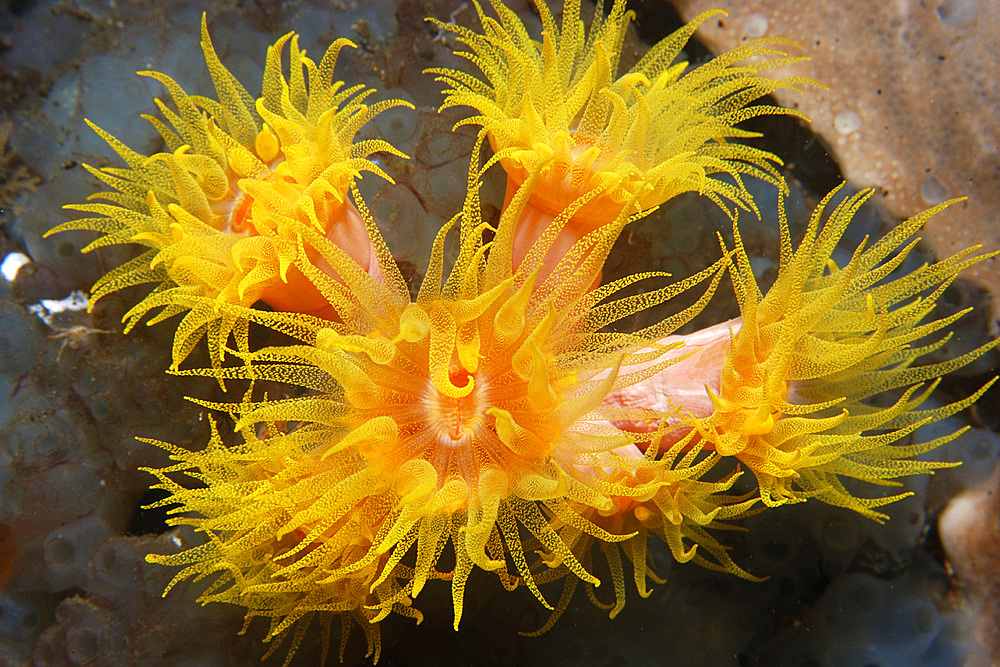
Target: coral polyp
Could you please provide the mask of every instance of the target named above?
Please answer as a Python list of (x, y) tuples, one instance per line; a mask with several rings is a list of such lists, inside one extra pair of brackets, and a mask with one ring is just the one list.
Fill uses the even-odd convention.
[[(470, 51), (458, 52), (482, 72), (478, 76), (448, 69), (430, 70), (447, 85), (443, 107), (470, 106), (479, 113), (459, 123), (481, 126), (512, 181), (522, 183), (530, 173), (539, 177), (533, 196), (552, 212), (562, 211), (579, 195), (597, 190), (602, 196), (577, 215), (605, 218), (630, 202), (639, 210), (648, 209), (688, 190), (704, 194), (725, 208), (724, 199), (748, 210), (755, 206), (740, 177), (748, 173), (783, 187), (777, 167), (782, 162), (771, 153), (729, 140), (757, 135), (735, 126), (758, 115), (781, 114), (805, 118), (795, 110), (766, 105), (748, 105), (776, 90), (812, 83), (801, 77), (767, 78), (760, 73), (802, 59), (787, 52), (796, 45), (781, 39), (756, 39), (690, 70), (687, 62), (674, 62), (701, 22), (725, 12), (707, 11), (651, 48), (626, 74), (618, 75), (623, 43), (633, 15), (623, 0), (614, 0), (607, 17), (599, 1), (588, 31), (580, 17), (580, 1), (566, 2), (560, 28), (545, 2), (535, 1), (543, 27), (541, 42), (532, 39), (518, 15), (496, 0), (490, 2), (498, 18), (489, 17), (476, 2), (482, 32), (451, 24), (439, 24), (454, 34)], [(708, 177), (727, 173), (733, 181)]]
[[(489, 17), (475, 2), (482, 31), (439, 22), (440, 29), (451, 32), (470, 50), (457, 52), (481, 71), (479, 75), (443, 68), (430, 69), (445, 86), (443, 107), (469, 107), (479, 112), (456, 125), (479, 125), (507, 174), (506, 203), (510, 203), (519, 187), (529, 184), (511, 260), (517, 267), (537, 239), (547, 232), (555, 236), (542, 275), (581, 238), (626, 210), (629, 214), (649, 210), (683, 192), (695, 191), (708, 197), (733, 216), (737, 210), (757, 210), (742, 180), (747, 174), (785, 188), (778, 169), (782, 160), (767, 151), (731, 141), (758, 135), (735, 126), (760, 115), (779, 114), (806, 118), (795, 110), (753, 102), (778, 89), (813, 83), (802, 77), (767, 78), (760, 73), (804, 58), (788, 54), (794, 44), (780, 39), (756, 39), (689, 71), (688, 62), (674, 62), (700, 23), (721, 12), (706, 12), (652, 47), (626, 74), (617, 75), (626, 32), (633, 17), (623, 0), (615, 0), (607, 17), (599, 1), (588, 31), (583, 25), (579, 0), (564, 4), (561, 28), (544, 2), (535, 0), (543, 28), (541, 42), (531, 38), (518, 15), (496, 0), (490, 2), (498, 18)], [(559, 228), (550, 228), (554, 217), (572, 206), (574, 212)]]
[[(397, 100), (365, 104), (373, 90), (332, 80), (339, 53), (352, 43), (343, 38), (331, 44), (318, 65), (300, 50), (291, 32), (268, 49), (260, 98), (255, 99), (219, 61), (203, 17), (201, 45), (219, 100), (188, 94), (171, 77), (157, 72), (140, 72), (162, 83), (171, 96), (173, 108), (156, 99), (164, 120), (149, 116), (169, 151), (148, 157), (138, 154), (94, 124), (89, 124), (127, 164), (127, 168), (87, 169), (110, 189), (91, 196), (104, 202), (71, 205), (67, 207), (94, 216), (63, 223), (48, 233), (82, 228), (103, 234), (83, 251), (115, 244), (139, 244), (149, 249), (106, 275), (93, 286), (91, 303), (108, 294), (134, 285), (157, 284), (153, 291), (126, 314), (127, 331), (153, 311), (151, 324), (184, 312), (175, 337), (173, 355), (175, 368), (204, 336), (217, 363), (231, 333), (245, 350), (246, 321), (221, 315), (218, 303), (250, 305), (261, 299), (279, 309), (293, 304), (298, 311), (330, 316), (336, 313), (302, 275), (300, 264), (323, 264), (314, 246), (325, 237), (335, 238), (363, 270), (375, 270), (367, 233), (351, 199), (350, 187), (363, 170), (391, 180), (369, 157), (377, 151), (403, 155), (384, 140), (353, 141), (360, 127), (380, 112), (409, 103)], [(289, 75), (284, 75), (281, 60), (286, 44), (289, 50)], [(338, 268), (326, 266), (329, 273), (337, 275)], [(208, 296), (216, 303), (192, 298)]]
[[(211, 439), (204, 451), (192, 452), (158, 442), (178, 463), (152, 472), (161, 480), (156, 486), (172, 494), (160, 505), (181, 505), (177, 511), (194, 512), (170, 523), (191, 525), (212, 538), (199, 546), (177, 554), (149, 556), (149, 561), (180, 568), (164, 594), (185, 578), (207, 579), (211, 582), (198, 599), (203, 603), (221, 602), (246, 606), (246, 625), (257, 616), (270, 620), (267, 641), (277, 637), (266, 655), (274, 653), (288, 636), (290, 659), (316, 616), (327, 646), (332, 618), (339, 613), (341, 626), (341, 657), (353, 624), (359, 625), (367, 639), (370, 653), (377, 662), (381, 648), (378, 626), (371, 623), (381, 611), (422, 618), (409, 604), (408, 592), (412, 587), (412, 573), (399, 564), (378, 582), (374, 582), (387, 557), (359, 565), (361, 558), (371, 550), (390, 501), (375, 488), (364, 502), (340, 491), (347, 481), (365, 479), (363, 458), (345, 451), (331, 456), (307, 456), (301, 439), (308, 431), (259, 439), (249, 428), (241, 431), (245, 441), (238, 447), (225, 447), (213, 422)], [(205, 488), (190, 488), (173, 479), (180, 474), (202, 480)]]
[[(353, 623), (361, 625), (374, 661), (381, 653), (380, 621), (393, 614), (420, 620), (419, 596), (437, 580), (449, 582), (454, 626), (458, 630), (472, 573), (482, 569), (508, 590), (524, 587), (550, 614), (543, 633), (566, 611), (579, 584), (615, 618), (633, 587), (641, 598), (662, 582), (649, 542), (660, 541), (675, 561), (758, 580), (720, 531), (738, 529), (741, 519), (791, 503), (819, 500), (883, 521), (879, 508), (906, 494), (862, 496), (856, 481), (882, 486), (948, 465), (915, 458), (958, 435), (913, 444), (912, 432), (970, 406), (986, 388), (942, 407), (921, 408), (942, 376), (988, 352), (996, 341), (953, 359), (918, 365), (923, 356), (940, 351), (960, 313), (938, 317), (933, 311), (960, 271), (987, 258), (973, 249), (905, 272), (920, 227), (948, 202), (901, 223), (880, 241), (861, 243), (842, 267), (833, 260), (847, 227), (871, 192), (856, 193), (833, 207), (834, 190), (817, 207), (796, 244), (784, 215), (781, 162), (774, 154), (736, 142), (753, 134), (736, 126), (755, 115), (802, 115), (755, 101), (775, 90), (812, 83), (799, 77), (766, 78), (766, 71), (798, 59), (782, 39), (755, 40), (691, 70), (674, 60), (709, 11), (653, 47), (627, 74), (616, 75), (630, 14), (619, 0), (584, 28), (578, 0), (568, 1), (559, 27), (545, 3), (536, 2), (544, 31), (539, 42), (500, 1), (492, 1), (497, 20), (476, 6), (482, 30), (438, 24), (465, 44), (479, 75), (439, 68), (430, 71), (446, 84), (443, 107), (470, 107), (478, 113), (462, 122), (480, 127), (471, 155), (462, 208), (438, 230), (415, 299), (355, 183), (363, 170), (389, 180), (373, 154), (404, 155), (383, 140), (355, 140), (366, 120), (402, 101), (365, 102), (372, 91), (331, 79), (344, 40), (335, 41), (316, 65), (289, 33), (267, 50), (261, 97), (254, 99), (218, 60), (203, 19), (202, 46), (219, 100), (188, 95), (166, 74), (149, 74), (166, 86), (174, 104), (157, 103), (165, 120), (152, 119), (169, 150), (146, 158), (99, 129), (129, 168), (91, 170), (110, 190), (72, 208), (96, 216), (68, 222), (52, 230), (89, 229), (103, 234), (89, 248), (133, 242), (149, 249), (97, 281), (93, 298), (146, 282), (157, 286), (124, 316), (129, 328), (156, 309), (150, 324), (182, 313), (174, 338), (172, 373), (213, 378), (239, 398), (195, 402), (214, 413), (208, 445), (198, 451), (151, 439), (173, 462), (150, 468), (170, 525), (194, 527), (204, 542), (148, 561), (179, 568), (167, 592), (183, 579), (202, 581), (201, 603), (228, 602), (268, 621), (269, 654), (287, 645), (289, 662), (316, 618), (326, 652), (335, 615), (341, 622), (340, 658)], [(731, 241), (719, 234), (717, 260), (688, 276), (642, 271), (601, 284), (602, 269), (622, 231), (680, 192), (705, 194), (734, 218)], [(737, 224), (740, 212), (760, 213), (743, 180), (750, 175), (779, 191), (778, 280), (762, 293)], [(730, 284), (741, 316), (694, 332), (681, 333)], [(488, 171), (504, 167), (508, 191), (497, 215), (479, 199)], [(626, 330), (625, 320), (668, 303), (671, 313), (638, 330)], [(208, 339), (210, 368), (178, 368), (203, 337)], [(251, 344), (251, 324), (273, 336)], [(287, 45), (291, 67), (286, 77), (280, 60)], [(557, 600), (543, 588), (562, 583)]]
[[(712, 416), (692, 419), (697, 431), (719, 454), (735, 457), (757, 477), (762, 501), (769, 506), (815, 498), (883, 521), (887, 516), (872, 509), (909, 494), (859, 499), (844, 487), (844, 479), (851, 478), (883, 485), (898, 485), (895, 479), (951, 465), (912, 459), (958, 436), (960, 432), (922, 444), (901, 444), (920, 426), (943, 419), (971, 405), (993, 381), (961, 401), (928, 410), (919, 409), (939, 382), (938, 378), (995, 348), (997, 340), (955, 358), (919, 366), (916, 361), (942, 347), (952, 334), (940, 334), (970, 309), (935, 319), (930, 317), (943, 293), (961, 271), (994, 255), (975, 255), (976, 248), (968, 248), (951, 257), (898, 276), (896, 270), (917, 244), (916, 234), (931, 216), (955, 202), (946, 202), (906, 220), (869, 248), (863, 243), (842, 268), (833, 261), (832, 252), (859, 207), (874, 193), (867, 189), (841, 201), (819, 227), (834, 190), (815, 209), (799, 247), (793, 253), (787, 224), (781, 215), (782, 254), (778, 279), (762, 298), (737, 232), (737, 259), (730, 272), (743, 316), (732, 333), (731, 349), (722, 368), (719, 392), (710, 394), (714, 409)], [(877, 408), (868, 399), (901, 388), (905, 390), (889, 407)]]
[[(326, 609), (318, 598), (306, 594), (311, 583), (346, 582), (372, 572), (374, 590), (398, 577), (407, 581), (385, 600), (367, 604), (385, 611), (406, 610), (428, 580), (448, 577), (451, 583), (456, 629), (462, 615), (465, 583), (474, 567), (497, 572), (503, 582), (520, 581), (547, 607), (522, 545), (522, 530), (573, 575), (595, 586), (600, 582), (583, 567), (572, 548), (579, 536), (566, 542), (551, 520), (602, 541), (618, 541), (629, 536), (610, 532), (586, 517), (613, 508), (616, 498), (651, 497), (660, 489), (700, 474), (715, 462), (711, 457), (633, 458), (618, 451), (648, 450), (653, 443), (650, 434), (625, 432), (609, 423), (612, 418), (637, 418), (636, 411), (601, 407), (609, 392), (652, 375), (682, 358), (663, 354), (671, 347), (654, 342), (688, 321), (707, 303), (725, 272), (724, 260), (687, 279), (658, 288), (645, 299), (613, 298), (627, 284), (660, 276), (634, 276), (588, 293), (586, 274), (564, 275), (576, 260), (571, 255), (554, 272), (565, 279), (536, 285), (537, 267), (511, 271), (509, 242), (517, 211), (503, 214), (492, 245), (484, 242), (475, 169), (464, 211), (438, 233), (428, 273), (413, 303), (394, 264), (383, 267), (384, 284), (363, 273), (345, 283), (363, 302), (381, 307), (356, 310), (349, 321), (317, 329), (310, 318), (298, 329), (303, 344), (266, 348), (243, 355), (245, 365), (204, 372), (222, 380), (278, 381), (312, 391), (305, 397), (209, 406), (232, 412), (253, 456), (239, 468), (210, 466), (205, 453), (168, 448), (177, 465), (155, 472), (172, 496), (160, 504), (177, 504), (171, 524), (190, 524), (190, 510), (206, 516), (202, 498), (217, 496), (224, 509), (192, 524), (214, 536), (205, 554), (164, 557), (163, 563), (187, 565), (181, 576), (245, 570), (262, 547), (276, 566), (270, 573), (274, 590), (295, 591), (296, 605), (283, 611), (286, 619)], [(605, 325), (703, 284), (693, 306), (643, 332), (614, 334), (597, 331)], [(691, 558), (692, 536), (721, 555), (721, 547), (705, 533), (686, 532), (688, 504), (676, 504), (671, 547)], [(227, 595), (259, 614), (260, 577), (229, 577)], [(344, 563), (340, 537), (347, 515), (365, 517), (366, 547), (352, 546), (353, 562)], [(447, 279), (442, 279), (444, 242), (453, 224), (459, 226), (459, 256)], [(260, 455), (277, 465), (264, 480), (258, 474), (248, 503), (245, 496)], [(184, 489), (169, 475), (194, 470), (207, 489)], [(449, 543), (456, 564), (442, 573), (435, 566)], [(268, 525), (253, 532), (270, 541), (264, 546), (234, 525)], [(621, 364), (644, 367), (642, 371), (619, 375)], [(233, 313), (267, 323), (274, 315)], [(349, 467), (331, 469), (328, 460), (353, 462)], [(281, 634), (288, 622), (278, 619), (271, 634)], [(615, 235), (627, 218), (605, 228)], [(300, 425), (294, 429), (271, 426), (289, 421)], [(699, 513), (692, 521), (709, 524)]]

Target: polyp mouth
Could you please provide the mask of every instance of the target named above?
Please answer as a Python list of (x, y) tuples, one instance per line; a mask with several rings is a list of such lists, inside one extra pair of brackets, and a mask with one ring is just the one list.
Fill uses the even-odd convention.
[(472, 390), (467, 396), (455, 398), (444, 395), (429, 382), (425, 396), (425, 411), (428, 427), (434, 431), (434, 440), (437, 446), (449, 449), (470, 449), (477, 436), (487, 427), (486, 410), (490, 407), (486, 398), (486, 389), (482, 380), (464, 370), (450, 374), (452, 384), (461, 388), (471, 381), (475, 384)]

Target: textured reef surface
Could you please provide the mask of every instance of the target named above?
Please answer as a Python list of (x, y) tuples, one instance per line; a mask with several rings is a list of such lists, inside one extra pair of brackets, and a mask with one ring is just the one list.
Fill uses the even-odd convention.
[[(471, 47), (491, 82), (514, 80), (520, 45), (484, 46), (473, 3), (299, 1), (246, 7), (243, 3), (10, 2), (0, 21), (0, 393), (0, 664), (243, 664), (260, 659), (312, 665), (339, 648), (346, 664), (532, 664), (931, 665), (988, 664), (999, 656), (988, 620), (997, 607), (991, 541), (995, 542), (998, 391), (968, 400), (997, 373), (988, 300), (954, 274), (989, 264), (951, 255), (987, 238), (908, 246), (922, 218), (902, 226), (852, 179), (811, 223), (810, 213), (841, 180), (839, 166), (794, 111), (743, 106), (775, 90), (786, 105), (817, 92), (803, 79), (770, 79), (769, 59), (813, 55), (794, 15), (740, 17), (744, 37), (788, 37), (746, 72), (754, 94), (728, 107), (727, 123), (762, 134), (698, 154), (707, 134), (672, 139), (696, 156), (659, 169), (656, 132), (628, 131), (643, 115), (625, 104), (642, 81), (615, 89), (622, 106), (592, 107), (625, 129), (585, 140), (574, 119), (544, 114), (560, 95), (555, 74), (504, 107), (488, 97), (455, 51)], [(636, 3), (637, 23), (622, 28), (621, 72), (685, 23), (656, 3)], [(405, 428), (419, 415), (447, 446), (503, 450), (501, 458), (439, 456), (460, 474), (435, 478), (433, 448)], [(652, 386), (678, 401), (682, 373), (715, 390), (687, 415), (649, 398)], [(167, 224), (138, 231), (98, 222), (46, 236), (78, 215), (66, 205), (111, 221), (132, 210)], [(713, 380), (669, 356), (682, 336), (706, 358), (722, 349)], [(795, 445), (809, 406), (852, 393), (849, 419), (827, 404), (814, 415), (816, 445)], [(915, 178), (949, 184), (947, 196), (980, 195), (941, 160), (930, 177), (910, 163)], [(345, 219), (341, 237), (284, 223), (291, 197), (300, 220)], [(504, 24), (522, 20), (533, 37), (547, 25), (537, 9), (513, 2)], [(315, 60), (308, 85), (280, 66), (302, 48)], [(676, 44), (691, 65), (729, 66), (698, 43)], [(88, 228), (150, 248), (137, 263), (133, 246), (106, 245), (81, 255), (96, 236)], [(347, 109), (341, 136), (323, 135), (323, 105)], [(321, 145), (326, 159), (351, 162), (347, 172), (322, 171), (301, 146)], [(909, 344), (927, 353), (911, 371), (888, 371)], [(879, 493), (860, 483), (937, 469)], [(426, 378), (427, 393), (381, 405), (381, 398)], [(650, 161), (608, 159), (611, 135)], [(582, 202), (559, 192), (565, 180), (605, 193)], [(332, 78), (377, 90), (369, 99), (324, 86)], [(591, 181), (549, 168), (561, 162), (594, 165)], [(168, 322), (121, 331), (164, 305)], [(647, 68), (654, 110), (656, 74), (670, 91), (672, 69)], [(502, 164), (470, 174), (470, 156), (491, 154)], [(199, 220), (225, 217), (227, 246)], [(931, 398), (908, 386), (946, 374)], [(806, 61), (791, 64), (798, 74), (832, 85)], [(552, 127), (551, 150), (522, 140)], [(533, 227), (544, 242), (519, 241), (512, 229)], [(312, 287), (309, 299), (284, 292), (284, 284)], [(906, 216), (946, 198), (928, 190), (921, 203)], [(867, 358), (860, 382), (841, 372)], [(80, 205), (93, 193), (111, 188), (115, 197)], [(649, 287), (630, 276), (673, 276)], [(713, 15), (702, 29), (714, 35), (725, 23)], [(655, 212), (630, 221), (627, 214), (664, 202)], [(877, 46), (859, 57), (884, 61)], [(596, 304), (616, 291), (616, 308)], [(321, 484), (341, 480), (336, 498)]]
[[(730, 12), (726, 20), (705, 27), (701, 35), (711, 50), (726, 50), (747, 39), (772, 34), (787, 36), (807, 46), (812, 60), (807, 65), (795, 64), (788, 69), (821, 79), (829, 89), (807, 91), (796, 99), (778, 92), (781, 102), (796, 105), (811, 116), (813, 128), (831, 148), (847, 179), (859, 185), (879, 185), (885, 206), (896, 216), (907, 216), (961, 192), (970, 200), (928, 224), (925, 238), (934, 251), (943, 255), (976, 242), (994, 250), (1000, 246), (1000, 231), (995, 212), (1000, 201), (1000, 123), (992, 111), (1000, 101), (1000, 65), (992, 55), (999, 47), (995, 29), (1000, 20), (1000, 6), (977, 0), (945, 0), (872, 6), (866, 3), (835, 4), (818, 0), (807, 2), (713, 2), (709, 0), (680, 0), (674, 4), (687, 20), (707, 9), (721, 8)], [(997, 273), (994, 262), (971, 269), (966, 278), (987, 290), (997, 313)]]

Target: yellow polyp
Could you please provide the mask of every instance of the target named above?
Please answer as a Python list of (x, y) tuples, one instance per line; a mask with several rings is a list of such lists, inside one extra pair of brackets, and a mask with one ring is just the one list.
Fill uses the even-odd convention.
[[(995, 340), (957, 359), (920, 366), (916, 362), (941, 342), (912, 346), (940, 330), (945, 338), (954, 315), (926, 321), (936, 301), (959, 272), (988, 256), (970, 257), (970, 250), (902, 275), (894, 272), (911, 247), (914, 235), (939, 206), (903, 222), (883, 240), (869, 247), (864, 241), (846, 266), (837, 269), (830, 257), (858, 207), (873, 193), (869, 190), (848, 197), (835, 207), (828, 206), (836, 191), (826, 197), (813, 214), (799, 248), (783, 247), (778, 278), (762, 298), (737, 230), (736, 257), (730, 271), (743, 317), (724, 366), (718, 395), (708, 390), (714, 411), (710, 417), (690, 420), (707, 445), (722, 455), (735, 457), (757, 477), (761, 499), (768, 507), (815, 498), (877, 519), (884, 516), (872, 509), (902, 497), (858, 498), (846, 489), (841, 478), (853, 478), (882, 486), (897, 484), (894, 478), (933, 471), (947, 464), (912, 459), (924, 449), (903, 444), (908, 433), (919, 425), (956, 412), (972, 398), (958, 401), (939, 412), (917, 410), (929, 393), (914, 394), (918, 382), (950, 372), (997, 345)], [(866, 399), (884, 392), (908, 387), (901, 400), (889, 407), (874, 407)], [(778, 209), (783, 242), (790, 238), (782, 202)], [(926, 422), (901, 419), (906, 411), (928, 415)]]
[(258, 155), (263, 162), (268, 163), (272, 162), (278, 155), (280, 151), (280, 142), (278, 137), (265, 122), (262, 124), (262, 128), (255, 141), (255, 149)]
[[(523, 181), (523, 172), (536, 173), (555, 190), (549, 195), (557, 211), (588, 190), (608, 186), (606, 197), (620, 207), (633, 198), (642, 211), (687, 191), (701, 191), (726, 210), (725, 199), (750, 212), (757, 210), (740, 177), (747, 173), (785, 188), (777, 168), (782, 162), (771, 153), (731, 142), (748, 134), (734, 125), (757, 115), (782, 114), (803, 117), (798, 111), (770, 106), (746, 106), (780, 88), (796, 89), (812, 82), (802, 77), (767, 78), (762, 72), (802, 59), (787, 54), (793, 44), (777, 39), (753, 39), (682, 76), (687, 63), (671, 64), (697, 27), (719, 11), (705, 12), (652, 48), (632, 70), (618, 76), (619, 54), (633, 13), (625, 10), (625, 0), (614, 0), (607, 16), (595, 20), (586, 31), (580, 16), (580, 2), (565, 2), (560, 28), (543, 0), (534, 1), (543, 21), (542, 39), (534, 41), (515, 13), (494, 2), (497, 20), (479, 13), (482, 31), (436, 21), (440, 30), (454, 33), (482, 74), (439, 68), (427, 70), (446, 86), (443, 107), (470, 106), (479, 114), (465, 122), (481, 125), (510, 177)], [(735, 184), (711, 177), (720, 173), (730, 174)], [(563, 175), (573, 170), (573, 177), (563, 184)]]
[[(370, 158), (375, 152), (401, 153), (382, 140), (354, 142), (358, 131), (367, 120), (394, 106), (413, 106), (394, 99), (367, 104), (368, 93), (362, 85), (343, 91), (343, 83), (331, 80), (341, 42), (332, 45), (318, 66), (292, 45), (287, 71), (282, 67), (281, 50), (291, 40), (287, 35), (267, 50), (261, 97), (255, 100), (218, 58), (203, 19), (201, 46), (218, 99), (189, 95), (171, 77), (153, 71), (144, 73), (162, 84), (169, 95), (168, 103), (156, 100), (164, 118), (154, 122), (169, 150), (148, 156), (138, 154), (101, 129), (91, 126), (120, 156), (128, 168), (94, 171), (110, 191), (104, 194), (111, 203), (71, 206), (96, 215), (61, 224), (49, 233), (75, 229), (91, 230), (104, 235), (90, 247), (129, 242), (143, 245), (156, 270), (130, 262), (112, 271), (94, 286), (97, 297), (134, 285), (152, 284), (155, 288), (126, 314), (128, 329), (149, 314), (187, 312), (174, 338), (173, 367), (179, 366), (201, 337), (206, 337), (214, 366), (222, 363), (228, 349), (246, 352), (248, 316), (224, 312), (226, 303), (246, 309), (262, 298), (275, 309), (336, 318), (345, 301), (319, 292), (329, 279), (343, 280), (343, 270), (328, 276), (312, 264), (333, 242), (323, 236), (335, 222), (327, 219), (331, 201), (346, 202), (355, 178), (363, 171), (386, 175)], [(347, 250), (355, 262), (368, 261), (369, 250), (354, 243)], [(367, 230), (372, 248), (384, 246), (375, 226), (358, 223)], [(134, 193), (152, 193), (145, 201)]]

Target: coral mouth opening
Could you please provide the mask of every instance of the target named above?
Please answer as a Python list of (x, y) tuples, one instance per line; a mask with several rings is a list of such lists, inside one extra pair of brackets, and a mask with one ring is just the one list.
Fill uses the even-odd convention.
[(246, 194), (241, 192), (237, 197), (231, 210), (228, 220), (228, 231), (232, 233), (248, 235), (253, 235), (257, 233), (250, 219), (250, 215), (253, 202), (253, 198)]
[(448, 449), (462, 449), (471, 447), (474, 440), (487, 427), (486, 416), (488, 405), (482, 383), (469, 372), (463, 369), (450, 372), (450, 380), (457, 387), (466, 387), (470, 381), (474, 383), (474, 388), (468, 395), (458, 398), (446, 396), (438, 391), (431, 383), (428, 387), (425, 403), (427, 423), (434, 433), (436, 445)]

